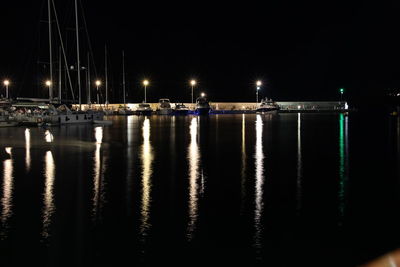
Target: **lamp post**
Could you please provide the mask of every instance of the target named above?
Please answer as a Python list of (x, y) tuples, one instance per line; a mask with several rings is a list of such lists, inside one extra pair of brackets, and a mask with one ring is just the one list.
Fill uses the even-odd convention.
[(52, 99), (52, 90), (51, 92), (52, 88), (52, 82), (49, 80), (48, 79), (45, 83), (46, 87), (47, 86), (49, 90), (49, 101), (53, 100)]
[(95, 83), (96, 87), (97, 99), (97, 104), (99, 105), (100, 104), (99, 99), (99, 86), (101, 85), (101, 81), (100, 80), (96, 80)]
[(8, 87), (10, 83), (10, 81), (8, 80), (4, 80), (4, 84), (6, 88), (6, 97), (8, 100), (9, 96)]
[(192, 104), (194, 104), (194, 98), (193, 95), (194, 97), (193, 89), (194, 91), (194, 87), (196, 84), (197, 83), (196, 80), (191, 80), (190, 82), (191, 86), (191, 90)]
[(145, 94), (144, 95), (145, 97), (144, 102), (147, 103), (146, 92), (147, 87), (149, 83), (149, 81), (148, 80), (144, 80), (143, 82), (144, 88), (145, 89), (144, 92)]
[(340, 93), (340, 100), (342, 103), (342, 100), (344, 92), (344, 88), (341, 88), (339, 89)]
[(257, 81), (256, 84), (256, 104), (258, 104), (258, 93), (262, 84), (262, 82), (261, 81)]

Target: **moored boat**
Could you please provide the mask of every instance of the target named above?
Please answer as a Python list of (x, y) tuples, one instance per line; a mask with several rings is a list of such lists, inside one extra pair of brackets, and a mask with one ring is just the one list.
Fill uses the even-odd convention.
[(271, 100), (273, 99), (269, 99), (265, 98), (267, 99), (262, 99), (260, 104), (259, 105), (256, 110), (256, 113), (261, 113), (276, 112), (280, 109), (279, 105), (275, 102)]
[(152, 110), (150, 106), (150, 104), (144, 103), (140, 103), (138, 106), (137, 111), (136, 109), (136, 114), (139, 115), (151, 115), (153, 111)]
[(120, 115), (133, 115), (134, 113), (135, 112), (128, 107), (120, 107), (119, 109), (118, 107), (117, 114)]
[(187, 115), (189, 112), (188, 106), (187, 108), (183, 103), (177, 103), (176, 105), (175, 103), (174, 114), (177, 115)]
[(207, 97), (201, 96), (196, 99), (196, 108), (195, 113), (199, 115), (206, 115), (210, 113), (211, 108), (209, 104), (209, 101), (205, 98)]
[(57, 108), (52, 104), (41, 102), (17, 102), (13, 103), (10, 109), (11, 112), (9, 118), (10, 121), (16, 122), (22, 125), (62, 125), (66, 124), (87, 123), (93, 123), (94, 120), (103, 120), (104, 114), (103, 112), (95, 111), (91, 110), (85, 111), (73, 111), (69, 109), (66, 105), (62, 104), (57, 107)]
[(160, 99), (159, 102), (159, 107), (157, 109), (157, 114), (162, 115), (172, 115), (173, 111), (172, 106), (171, 108), (170, 100), (168, 99)]

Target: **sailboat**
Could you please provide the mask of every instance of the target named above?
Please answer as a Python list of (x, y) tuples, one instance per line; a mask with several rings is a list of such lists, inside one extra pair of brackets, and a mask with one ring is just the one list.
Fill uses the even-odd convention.
[(10, 116), (10, 120), (23, 124), (36, 125), (57, 125), (83, 123), (91, 123), (103, 121), (104, 113), (102, 112), (92, 110), (84, 111), (82, 109), (80, 65), (79, 32), (78, 5), (77, 0), (75, 0), (75, 12), (77, 59), (77, 72), (79, 101), (78, 110), (76, 111), (71, 110), (67, 105), (61, 103), (61, 91), (59, 88), (59, 95), (58, 99), (53, 98), (53, 86), (52, 49), (52, 8), (54, 13), (61, 44), (61, 48), (71, 88), (72, 88), (72, 85), (67, 66), (68, 66), (63, 42), (58, 24), (58, 20), (56, 10), (54, 4), (51, 0), (48, 0), (49, 36), (50, 72), (50, 79), (47, 84), (49, 88), (49, 99), (25, 98), (17, 98), (18, 102), (12, 103), (13, 112)]

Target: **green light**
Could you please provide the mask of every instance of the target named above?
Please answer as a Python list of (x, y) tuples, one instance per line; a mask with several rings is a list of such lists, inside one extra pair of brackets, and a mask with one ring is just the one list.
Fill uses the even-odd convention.
[(344, 92), (344, 88), (340, 88), (340, 93), (343, 94)]

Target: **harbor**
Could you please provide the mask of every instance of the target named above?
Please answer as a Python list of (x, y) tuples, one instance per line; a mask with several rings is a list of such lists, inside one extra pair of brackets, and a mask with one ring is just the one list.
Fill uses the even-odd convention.
[(346, 1), (318, 2), (295, 1), (233, 2), (209, 1), (164, 2), (138, 1), (42, 0), (38, 1), (2, 1), (0, 57), (0, 267), (34, 266), (47, 267), (174, 266), (205, 267), (209, 266), (328, 267), (400, 267), (400, 217), (397, 213), (400, 202), (400, 52), (398, 38), (400, 3), (395, 1), (371, 3)]
[[(348, 106), (347, 102), (335, 101), (308, 101), (296, 102), (286, 101), (284, 102), (276, 101), (276, 103), (279, 107), (279, 112), (345, 112), (354, 111), (355, 109)], [(259, 104), (250, 102), (210, 102), (211, 111), (210, 114), (229, 114), (256, 113)], [(82, 105), (83, 110), (93, 109), (98, 110), (106, 110), (115, 115), (119, 115), (118, 110), (122, 109), (126, 107), (133, 111), (137, 110), (140, 103), (121, 103), (119, 104), (109, 104), (107, 105), (103, 104), (99, 105), (95, 104), (87, 105), (89, 104)], [(190, 103), (182, 103), (190, 110), (196, 110), (196, 104)], [(159, 103), (148, 103), (153, 111), (156, 112), (160, 105)], [(177, 103), (171, 103), (171, 107), (174, 108)], [(74, 108), (77, 108), (76, 104)]]
[(2, 101), (0, 108), (0, 127), (27, 126), (53, 126), (78, 123), (90, 123), (111, 125), (113, 121), (104, 119), (104, 115), (150, 115), (154, 114), (161, 115), (202, 115), (225, 114), (247, 114), (275, 112), (287, 113), (294, 112), (307, 112), (318, 113), (322, 112), (337, 113), (346, 113), (353, 110), (349, 109), (347, 102), (273, 102), (277, 109), (261, 109), (262, 104), (245, 102), (241, 103), (225, 102), (221, 102), (209, 103), (208, 101), (204, 102), (207, 105), (205, 111), (199, 111), (199, 104), (187, 103), (170, 103), (169, 99), (163, 99), (158, 103), (147, 103), (143, 111), (143, 103), (136, 103), (114, 104), (101, 105), (91, 104), (71, 105), (71, 110), (67, 105), (59, 104), (50, 104), (47, 100), (27, 99), (23, 102), (21, 98), (20, 100), (15, 102), (7, 100)]

